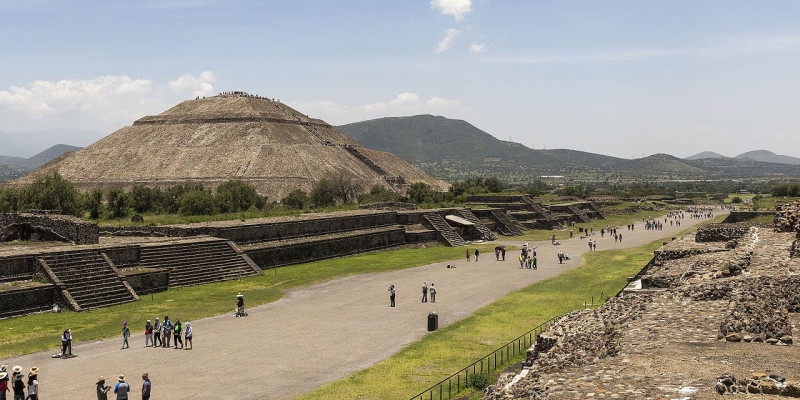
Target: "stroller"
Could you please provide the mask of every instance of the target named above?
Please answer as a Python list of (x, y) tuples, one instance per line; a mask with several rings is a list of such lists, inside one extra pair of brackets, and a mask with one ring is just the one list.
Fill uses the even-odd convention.
[(237, 296), (237, 310), (235, 316), (235, 317), (239, 317), (246, 316), (248, 315), (244, 308), (244, 301), (243, 296), (240, 292)]

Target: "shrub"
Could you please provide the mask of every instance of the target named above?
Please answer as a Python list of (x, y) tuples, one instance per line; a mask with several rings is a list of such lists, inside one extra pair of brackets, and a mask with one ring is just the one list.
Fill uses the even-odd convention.
[(107, 211), (110, 218), (121, 218), (127, 216), (128, 210), (129, 196), (121, 189), (116, 188), (109, 190), (106, 196), (107, 204)]
[(139, 185), (135, 185), (129, 193), (131, 206), (136, 213), (142, 213), (150, 211), (155, 211), (162, 195), (161, 190), (157, 188), (152, 188)]
[(254, 187), (240, 180), (232, 180), (222, 184), (217, 188), (215, 198), (217, 206), (221, 212), (228, 213), (246, 211), (253, 207), (260, 209), (264, 207), (266, 200), (262, 197), (258, 195)]
[(731, 202), (736, 204), (741, 203), (743, 202), (742, 198), (737, 196), (734, 196), (731, 201)]
[(283, 204), (289, 208), (301, 210), (305, 208), (309, 201), (309, 197), (303, 190), (298, 189), (289, 193), (282, 201)]
[(54, 172), (53, 174), (37, 179), (33, 183), (22, 190), (21, 202), (25, 208), (32, 209), (41, 209), (60, 210), (62, 214), (80, 216), (81, 212), (78, 201), (79, 196), (77, 191), (71, 183), (63, 179), (59, 174)]
[(195, 190), (193, 191), (187, 192), (180, 196), (178, 203), (179, 203), (179, 213), (184, 216), (197, 215), (210, 215), (214, 214), (214, 198), (210, 193), (204, 190)]
[(401, 196), (385, 186), (380, 184), (374, 184), (368, 193), (364, 193), (358, 196), (358, 202), (362, 204), (376, 203), (381, 202), (395, 202), (399, 200)]
[(488, 387), (489, 383), (489, 378), (487, 374), (482, 373), (480, 374), (476, 374), (469, 376), (467, 384), (474, 389), (481, 391)]
[(101, 189), (95, 189), (90, 193), (86, 194), (84, 198), (84, 209), (88, 211), (90, 219), (97, 219), (101, 217), (103, 205), (102, 202), (104, 194)]

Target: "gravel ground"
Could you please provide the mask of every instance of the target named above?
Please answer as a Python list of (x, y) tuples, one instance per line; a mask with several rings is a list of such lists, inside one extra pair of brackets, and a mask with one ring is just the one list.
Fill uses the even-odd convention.
[[(368, 367), (387, 358), (426, 334), (428, 312), (438, 312), (440, 328), (459, 320), (513, 291), (579, 266), (582, 253), (588, 250), (586, 239), (561, 240), (562, 246), (552, 246), (549, 241), (531, 243), (538, 246), (539, 270), (520, 270), (516, 252), (507, 253), (507, 262), (495, 261), (493, 253), (482, 254), (479, 262), (465, 262), (463, 248), (453, 248), (454, 260), (400, 271), (359, 275), (291, 291), (279, 301), (249, 309), (249, 317), (235, 319), (230, 313), (191, 322), (194, 329), (194, 349), (190, 351), (144, 347), (143, 327), (145, 320), (156, 316), (143, 316), (139, 322), (128, 322), (134, 326), (130, 349), (120, 350), (121, 339), (116, 338), (75, 344), (73, 353), (78, 356), (69, 360), (52, 359), (51, 355), (58, 352), (59, 338), (53, 338), (53, 350), (0, 361), (10, 366), (21, 365), (26, 371), (34, 365), (39, 367), (40, 391), (44, 399), (81, 400), (94, 398), (94, 383), (99, 375), (104, 375), (112, 386), (118, 374), (124, 374), (135, 389), (141, 386), (141, 372), (148, 371), (153, 382), (153, 399), (290, 399)], [(640, 222), (634, 232), (623, 229), (624, 243), (614, 243), (613, 238), (596, 234), (591, 238), (598, 241), (597, 251), (635, 247), (660, 238), (668, 238), (680, 229), (674, 226), (665, 226), (663, 231), (645, 231)], [(437, 303), (420, 303), (422, 281), (437, 284)], [(387, 288), (393, 283), (397, 290), (397, 307), (390, 309)], [(562, 249), (573, 258), (561, 266), (557, 263), (557, 249)], [(706, 221), (685, 219), (681, 229)], [(498, 244), (521, 245), (520, 241), (500, 240)], [(596, 233), (604, 221), (597, 221)], [(456, 265), (455, 269), (446, 268), (447, 264)]]

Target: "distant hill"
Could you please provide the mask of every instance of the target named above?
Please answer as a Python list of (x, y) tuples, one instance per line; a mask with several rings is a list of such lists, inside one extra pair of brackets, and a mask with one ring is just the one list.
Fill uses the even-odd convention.
[(26, 174), (36, 168), (49, 162), (67, 152), (82, 149), (78, 147), (63, 144), (59, 144), (29, 158), (15, 157), (0, 155), (0, 182), (16, 179)]
[(0, 131), (0, 154), (17, 157), (28, 158), (38, 154), (46, 150), (59, 143), (69, 143), (76, 146), (85, 147), (106, 135), (100, 132), (77, 129), (52, 129), (33, 132), (6, 132)]
[(717, 153), (709, 151), (705, 151), (685, 158), (683, 159), (688, 160), (709, 159), (726, 158), (728, 158), (727, 157)]
[(757, 177), (795, 177), (800, 175), (800, 166), (758, 161), (752, 159), (729, 158), (713, 152), (704, 152), (683, 160), (663, 153), (632, 160), (567, 149), (543, 150), (530, 149), (518, 143), (502, 141), (464, 121), (429, 115), (418, 116), (383, 118), (343, 125), (336, 128), (367, 147), (393, 153), (437, 178), (452, 181), (479, 176), (498, 176), (511, 183), (524, 183), (542, 175), (563, 175), (574, 179), (607, 180), (723, 179)]
[(740, 154), (734, 158), (739, 159), (747, 159), (764, 162), (796, 165), (800, 165), (800, 158), (784, 155), (779, 155), (767, 150), (756, 150)]

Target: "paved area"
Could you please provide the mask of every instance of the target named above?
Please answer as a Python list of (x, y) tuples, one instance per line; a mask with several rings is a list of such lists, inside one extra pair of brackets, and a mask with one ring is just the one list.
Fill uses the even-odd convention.
[[(116, 375), (124, 374), (136, 389), (141, 385), (141, 373), (148, 370), (153, 384), (153, 399), (290, 399), (380, 362), (426, 334), (428, 312), (438, 312), (440, 328), (459, 320), (513, 291), (579, 266), (588, 244), (577, 238), (561, 241), (562, 246), (552, 246), (549, 241), (530, 243), (538, 247), (539, 270), (520, 270), (516, 252), (508, 252), (505, 262), (495, 261), (493, 253), (482, 254), (479, 262), (465, 262), (465, 248), (453, 248), (453, 260), (401, 271), (354, 276), (291, 291), (279, 301), (251, 309), (246, 319), (223, 315), (190, 322), (194, 329), (194, 351), (144, 348), (143, 332), (134, 332), (130, 349), (120, 351), (118, 338), (76, 344), (73, 352), (79, 356), (68, 360), (50, 358), (58, 349), (0, 361), (10, 366), (21, 365), (26, 371), (34, 365), (39, 367), (40, 390), (44, 398), (86, 400), (94, 397), (94, 383), (99, 375), (105, 375), (113, 385)], [(646, 231), (639, 222), (635, 231), (623, 230), (624, 243), (617, 243), (609, 236), (593, 235), (598, 251), (634, 247), (671, 235), (680, 230), (675, 226), (665, 226), (663, 231)], [(420, 303), (422, 281), (437, 284), (437, 303)], [(390, 309), (387, 288), (391, 283), (397, 287), (397, 307)], [(556, 251), (561, 248), (573, 258), (561, 266), (557, 263)], [(686, 218), (681, 229), (706, 221)], [(520, 241), (499, 241), (498, 243), (521, 246)], [(597, 232), (604, 221), (598, 221), (595, 227)], [(455, 269), (447, 269), (446, 264), (457, 265)]]

